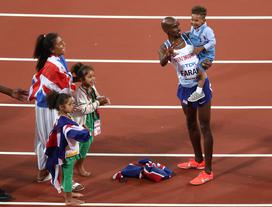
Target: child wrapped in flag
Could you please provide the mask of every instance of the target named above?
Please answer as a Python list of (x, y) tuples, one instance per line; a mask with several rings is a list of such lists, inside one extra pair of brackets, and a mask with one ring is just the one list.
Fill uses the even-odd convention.
[(47, 96), (47, 102), (50, 109), (57, 109), (59, 116), (50, 134), (49, 139), (47, 143), (46, 150), (46, 154), (48, 157), (46, 164), (46, 168), (50, 173), (52, 177), (51, 181), (54, 186), (60, 194), (62, 188), (63, 189), (65, 200), (66, 205), (78, 205), (84, 203), (84, 201), (77, 199), (84, 196), (79, 193), (73, 193), (72, 190), (73, 174), (74, 164), (77, 159), (79, 159), (79, 142), (87, 142), (90, 138), (90, 134), (88, 130), (79, 125), (74, 121), (70, 118), (69, 114), (73, 112), (74, 108), (74, 103), (73, 99), (70, 95), (62, 93), (58, 94), (58, 93), (54, 91)]

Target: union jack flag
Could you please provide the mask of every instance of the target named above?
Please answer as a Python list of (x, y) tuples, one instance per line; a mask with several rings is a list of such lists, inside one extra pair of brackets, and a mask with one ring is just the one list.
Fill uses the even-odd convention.
[(34, 75), (32, 80), (32, 84), (29, 91), (29, 100), (33, 100), (34, 98), (37, 102), (37, 105), (41, 107), (47, 107), (46, 99), (46, 95), (52, 91), (54, 90), (55, 91), (59, 93), (63, 93), (70, 94), (74, 89), (75, 91), (75, 86), (72, 82), (72, 75), (68, 70), (66, 62), (63, 56), (58, 57), (54, 56), (50, 56), (47, 60), (43, 68)]
[(90, 139), (90, 135), (88, 130), (77, 124), (77, 123), (65, 116), (60, 116), (56, 122), (49, 136), (49, 140), (48, 140), (45, 153), (48, 157), (46, 164), (46, 168), (52, 176), (51, 182), (60, 194), (61, 190), (61, 179), (59, 175), (60, 167), (63, 163), (65, 159), (66, 152), (66, 148), (71, 141), (71, 139), (80, 142), (85, 142)]
[(144, 159), (140, 160), (139, 159), (138, 163), (131, 163), (126, 167), (114, 174), (112, 178), (115, 180), (119, 180), (121, 182), (126, 181), (124, 180), (126, 177), (135, 178), (143, 178), (143, 177), (153, 181), (158, 182), (171, 178), (173, 174), (173, 171), (167, 167), (159, 163), (156, 163), (147, 158)]

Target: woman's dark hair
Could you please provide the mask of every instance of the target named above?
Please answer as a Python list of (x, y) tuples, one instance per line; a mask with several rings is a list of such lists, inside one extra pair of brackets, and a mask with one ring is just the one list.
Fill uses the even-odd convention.
[(204, 17), (206, 17), (207, 13), (207, 9), (205, 7), (201, 6), (194, 6), (192, 9), (192, 14), (195, 14), (200, 15)]
[(71, 68), (71, 73), (74, 74), (74, 80), (75, 82), (79, 82), (80, 80), (84, 80), (84, 78), (87, 74), (90, 71), (94, 71), (93, 67), (90, 65), (85, 65), (81, 63), (78, 63), (74, 64)]
[(71, 98), (71, 95), (66, 94), (62, 93), (57, 93), (56, 91), (52, 91), (51, 93), (46, 96), (46, 99), (49, 109), (57, 109), (59, 111), (60, 109), (58, 108), (62, 105), (66, 104), (69, 98)]
[(38, 59), (37, 61), (36, 70), (38, 71), (42, 69), (44, 67), (45, 63), (52, 53), (52, 49), (54, 48), (54, 45), (58, 36), (58, 34), (56, 33), (49, 33), (47, 34), (40, 34), (37, 39), (34, 52), (33, 57)]

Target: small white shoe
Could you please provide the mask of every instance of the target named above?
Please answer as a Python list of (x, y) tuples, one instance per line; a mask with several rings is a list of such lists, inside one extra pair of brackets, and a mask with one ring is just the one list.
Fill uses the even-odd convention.
[(197, 93), (195, 90), (195, 93), (194, 91), (188, 99), (189, 102), (195, 102), (205, 97), (205, 96), (204, 92), (200, 93)]

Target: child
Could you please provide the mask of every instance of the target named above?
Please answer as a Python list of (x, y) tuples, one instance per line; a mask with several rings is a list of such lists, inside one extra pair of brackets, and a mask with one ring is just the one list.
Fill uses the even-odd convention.
[(72, 186), (74, 163), (78, 159), (79, 155), (79, 142), (86, 142), (90, 139), (90, 135), (88, 130), (79, 125), (71, 119), (69, 114), (73, 112), (74, 108), (74, 103), (73, 99), (70, 95), (62, 93), (59, 94), (53, 90), (46, 98), (49, 109), (57, 109), (59, 116), (54, 125), (53, 129), (50, 134), (47, 144), (45, 153), (48, 157), (46, 164), (46, 168), (50, 173), (52, 177), (51, 181), (60, 194), (61, 188), (59, 180), (59, 166), (63, 167), (62, 168), (62, 186), (65, 197), (65, 201), (66, 205), (78, 205), (84, 203), (84, 201), (77, 199), (83, 196), (81, 193), (72, 193)]
[(195, 92), (191, 94), (191, 95), (188, 99), (188, 101), (192, 102), (196, 102), (206, 96), (205, 95), (203, 91), (203, 87), (205, 82), (206, 77), (205, 66), (205, 61), (210, 61), (211, 63), (214, 59), (215, 57), (215, 46), (216, 42), (214, 33), (212, 29), (208, 26), (207, 25), (205, 17), (206, 17), (207, 12), (206, 8), (205, 8), (201, 6), (196, 6), (192, 8), (192, 12), (191, 25), (192, 23), (191, 31), (189, 34), (190, 38), (195, 46), (193, 53), (197, 55), (198, 55), (199, 59), (198, 73), (199, 77), (198, 86)]
[[(99, 134), (101, 129), (100, 128), (100, 118), (97, 109), (98, 107), (109, 103), (109, 99), (103, 96), (99, 95), (95, 87), (95, 79), (94, 70), (92, 66), (86, 65), (81, 64), (83, 63), (78, 63), (73, 65), (71, 71), (72, 73), (81, 84), (77, 89), (74, 96), (76, 103), (76, 110), (73, 114), (75, 121), (79, 124), (87, 128), (91, 132), (93, 132), (95, 136)], [(91, 136), (87, 143), (80, 143), (80, 159), (76, 162), (76, 167), (80, 175), (85, 177), (90, 176), (90, 172), (86, 171), (86, 170), (83, 164), (90, 147), (90, 146), (93, 141), (93, 137)]]

